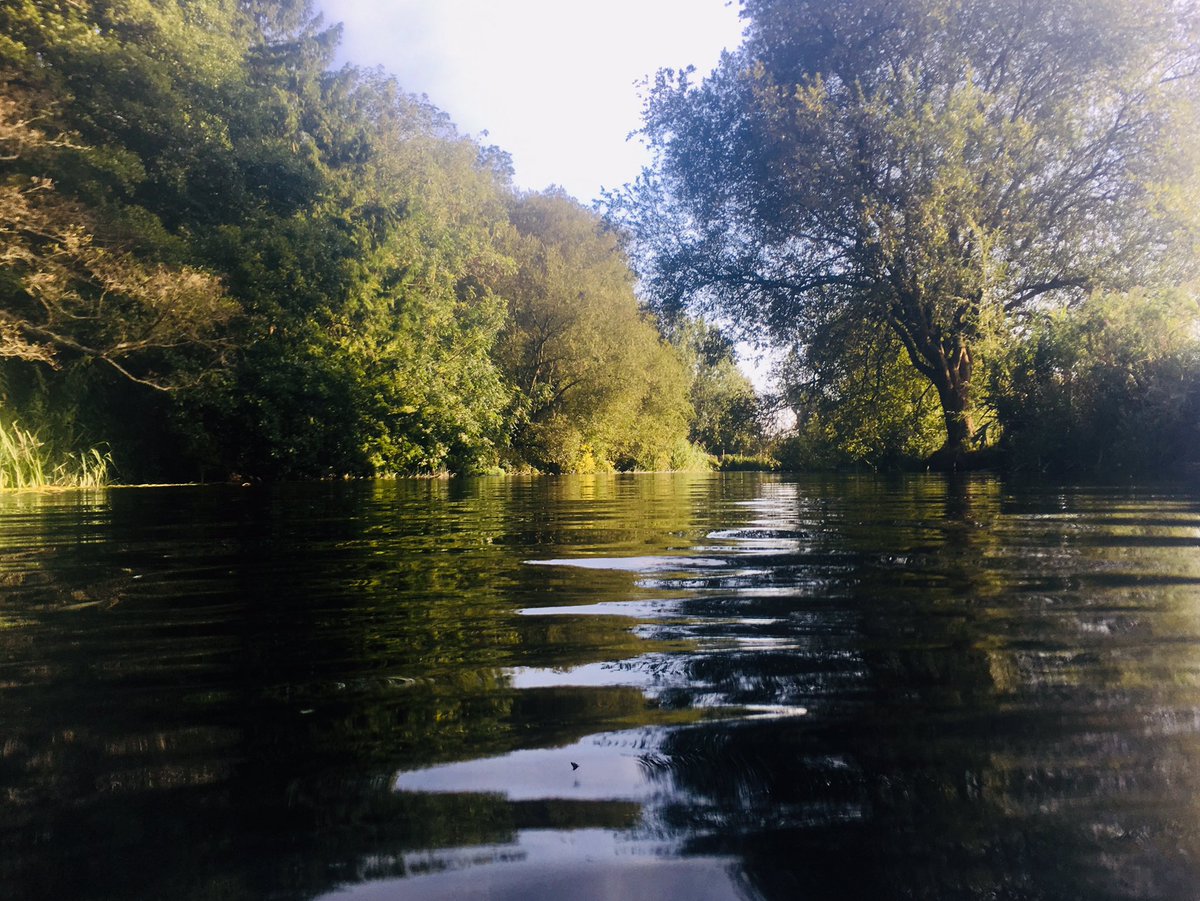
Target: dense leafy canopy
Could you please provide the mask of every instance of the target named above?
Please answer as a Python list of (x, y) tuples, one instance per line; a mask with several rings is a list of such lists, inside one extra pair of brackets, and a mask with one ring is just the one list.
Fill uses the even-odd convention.
[(853, 334), (840, 335), (830, 330), (829, 340), (813, 345), (802, 354), (794, 352), (782, 362), (778, 372), (787, 404), (797, 415), (797, 430), (779, 454), (788, 465), (832, 467), (847, 465), (866, 465), (873, 468), (892, 468), (927, 457), (937, 449), (942, 436), (940, 406), (930, 383), (911, 367), (902, 344), (884, 324), (856, 326)]
[[(330, 68), (339, 33), (313, 17), (305, 0), (49, 0), (0, 6), (0, 394), (4, 420), (21, 419), (66, 444), (108, 441), (124, 477), (288, 477), (465, 471), (505, 464), (565, 470), (600, 466), (659, 467), (693, 453), (686, 440), (691, 415), (683, 363), (638, 307), (622, 252), (594, 215), (558, 197), (516, 196), (505, 154), (459, 134), (444, 114), (379, 72)], [(557, 318), (553, 372), (530, 354), (543, 317)]]
[[(143, 261), (131, 253), (111, 225), (82, 203), (62, 196), (51, 179), (34, 175), (0, 182), (0, 287), (7, 301), (0, 310), (0, 356), (59, 366), (62, 357), (84, 355), (106, 363), (131, 380), (164, 389), (181, 376), (179, 361), (169, 359), (170, 352), (219, 349), (219, 332), (237, 312), (237, 305), (225, 296), (217, 277), (193, 267)], [(34, 125), (38, 117), (30, 92), (7, 80), (0, 98), (0, 156), (18, 166), (55, 154), (83, 154), (88, 149), (61, 135), (52, 137)]]
[(690, 436), (692, 441), (718, 455), (755, 453), (765, 439), (765, 411), (752, 383), (736, 364), (733, 342), (719, 330), (703, 320), (678, 316), (669, 330), (671, 341), (680, 351), (691, 373), (690, 399), (694, 412)]
[(1032, 320), (1026, 340), (1008, 346), (1003, 365), (991, 369), (991, 391), (1014, 463), (1030, 470), (1063, 472), (1172, 472), (1196, 463), (1200, 439), (1200, 307), (1196, 294), (1181, 290), (1138, 291), (1096, 295), (1076, 309), (1045, 311)]
[(633, 279), (613, 235), (602, 228), (598, 218), (561, 194), (520, 197), (513, 203), (511, 251), (519, 266), (503, 288), (510, 301), (510, 314), (498, 355), (516, 390), (512, 444), (526, 459), (543, 468), (556, 471), (610, 467), (649, 469), (669, 468), (686, 437), (692, 412), (688, 399), (688, 377), (680, 356), (662, 341), (653, 324), (640, 309), (633, 292)]
[[(915, 370), (935, 387), (944, 413), (946, 455), (955, 459), (974, 437), (972, 386), (984, 341), (1010, 332), (1021, 314), (1037, 305), (1076, 300), (1095, 289), (1181, 279), (1195, 259), (1175, 251), (1188, 219), (1188, 186), (1194, 183), (1194, 141), (1179, 138), (1195, 125), (1195, 78), (1200, 50), (1196, 4), (1182, 0), (1064, 0), (1056, 3), (985, 0), (743, 0), (747, 42), (699, 83), (688, 73), (661, 72), (647, 100), (645, 132), (657, 162), (633, 190), (613, 199), (612, 213), (632, 231), (650, 291), (665, 307), (711, 306), (780, 342), (804, 348), (841, 340), (837, 354), (812, 354), (809, 365), (858, 357), (879, 323), (887, 325)], [(877, 344), (890, 359), (894, 345)]]
[[(1027, 466), (1081, 466), (1068, 449), (1088, 445), (1104, 461), (1187, 462), (1196, 443), (1182, 418), (1199, 397), (1194, 295), (1184, 288), (1196, 263), (1196, 110), (1197, 14), (1193, 0), (1027, 0), (743, 0), (748, 39), (705, 80), (663, 72), (648, 99), (646, 132), (658, 163), (610, 208), (624, 234), (560, 193), (517, 193), (505, 153), (460, 134), (444, 114), (379, 72), (332, 67), (339, 32), (314, 17), (306, 0), (21, 0), (0, 5), (0, 425), (60, 454), (106, 443), (122, 478), (276, 478), (536, 468), (551, 471), (683, 467), (762, 448), (765, 412), (715, 321), (791, 347), (781, 392), (800, 420), (798, 463), (889, 465), (996, 440)], [(638, 304), (622, 238), (632, 245), (653, 316)]]

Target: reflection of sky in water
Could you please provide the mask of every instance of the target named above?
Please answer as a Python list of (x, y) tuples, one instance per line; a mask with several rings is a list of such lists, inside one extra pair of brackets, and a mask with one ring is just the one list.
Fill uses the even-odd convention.
[(655, 654), (621, 661), (587, 664), (563, 669), (552, 669), (529, 667), (517, 667), (506, 671), (512, 687), (519, 690), (563, 686), (634, 686), (649, 690), (665, 684), (679, 684), (687, 679), (687, 660), (681, 657), (663, 654)]
[[(1068, 692), (1091, 710), (1101, 709), (1100, 685), (1117, 675), (1107, 668), (1148, 669), (1134, 657), (1146, 621), (1123, 604), (1145, 605), (1144, 591), (1173, 586), (1195, 593), (1200, 569), (1195, 511), (1102, 510), (1095, 518), (1082, 511), (1000, 515), (995, 495), (931, 497), (932, 505), (902, 503), (859, 512), (859, 520), (828, 516), (789, 484), (761, 486), (762, 496), (738, 502), (753, 515), (744, 527), (710, 530), (683, 555), (543, 561), (558, 566), (629, 571), (642, 591), (668, 593), (670, 600), (603, 600), (587, 605), (524, 609), (526, 615), (600, 615), (639, 620), (632, 632), (648, 640), (687, 642), (676, 666), (664, 665), (662, 655), (556, 670), (513, 670), (516, 687), (635, 685), (649, 697), (686, 697), (690, 707), (729, 710), (740, 722), (785, 722), (808, 715), (804, 701), (889, 694), (888, 679), (899, 688), (928, 666), (932, 683), (890, 703), (922, 700), (913, 708), (914, 728), (926, 728), (924, 702), (970, 710), (957, 685), (935, 691), (942, 667), (967, 665), (986, 679), (970, 689), (980, 698), (1021, 697), (1024, 704), (1059, 706), (1052, 692)], [(964, 777), (993, 786), (1023, 771), (1036, 787), (1034, 809), (1045, 815), (1094, 792), (1127, 794), (1131, 783), (1090, 776), (1089, 765), (1051, 756), (1047, 761), (993, 751), (983, 774)], [(923, 602), (946, 618), (914, 629), (893, 599), (904, 598), (904, 583), (928, 592)], [(677, 755), (703, 732), (684, 730), (664, 739), (663, 770), (688, 769)], [(893, 619), (898, 632), (863, 642), (863, 600), (874, 606), (877, 631)], [(669, 818), (671, 782), (643, 808), (648, 823)], [(869, 810), (856, 799), (831, 807), (854, 819)], [(1061, 780), (1063, 801), (1047, 802), (1045, 780)], [(970, 551), (970, 566), (955, 572), (955, 547)], [(1101, 758), (1112, 739), (1100, 734), (1091, 752)], [(979, 630), (981, 647), (964, 640), (964, 628)], [(835, 528), (846, 538), (861, 533), (852, 543), (828, 539)], [(1176, 670), (1175, 683), (1190, 682), (1192, 673)], [(1200, 602), (1180, 607), (1200, 616)], [(778, 676), (771, 675), (771, 659), (780, 661)], [(1192, 737), (1197, 718), (1181, 731)], [(1145, 882), (1171, 884), (1169, 876)], [(1154, 620), (1167, 623), (1160, 607)], [(738, 565), (749, 556), (754, 568)], [(1023, 793), (1007, 784), (1008, 795)]]
[(753, 897), (737, 877), (736, 862), (727, 858), (697, 857), (682, 859), (672, 856), (677, 849), (668, 843), (632, 842), (606, 830), (581, 829), (572, 831), (522, 830), (511, 844), (454, 849), (406, 855), (403, 862), (409, 878), (364, 883), (324, 896), (331, 901), (394, 901), (401, 898), (423, 901), (600, 901), (624, 901), (628, 899), (679, 899), (683, 901), (717, 901)]
[(458, 762), (397, 775), (394, 787), (400, 791), (429, 792), (471, 792), (502, 795), (509, 800), (547, 799), (632, 800), (643, 801), (663, 791), (665, 787), (652, 779), (645, 762), (658, 752), (663, 733), (649, 730), (633, 730), (591, 736), (562, 748), (521, 750), (499, 757)]
[[(331, 897), (348, 897), (358, 901), (392, 896), (376, 892), (402, 891), (405, 898), (460, 898), (611, 899), (634, 898), (723, 899), (750, 897), (730, 859), (707, 857), (680, 858), (680, 839), (655, 838), (668, 832), (660, 823), (661, 809), (682, 799), (663, 760), (662, 743), (671, 730), (638, 729), (594, 735), (561, 748), (521, 750), (499, 757), (453, 763), (397, 775), (393, 788), (402, 793), (463, 793), (501, 797), (510, 802), (634, 802), (644, 807), (640, 825), (625, 831), (585, 828), (561, 830), (520, 830), (511, 843), (496, 846), (449, 849), (405, 855), (404, 864), (409, 876), (403, 883), (379, 883), (369, 889), (358, 887)], [(746, 711), (751, 716), (778, 716), (778, 710)]]
[(677, 602), (665, 600), (653, 601), (620, 601), (570, 606), (553, 606), (524, 608), (517, 611), (520, 615), (541, 616), (572, 615), (597, 615), (639, 618), (664, 618), (678, 615), (679, 606)]
[[(474, 880), (483, 871), (504, 870), (504, 877), (481, 897), (507, 897), (506, 891), (530, 891), (520, 869), (535, 866), (545, 873), (560, 867), (576, 868), (568, 896), (578, 898), (605, 887), (596, 897), (730, 898), (743, 893), (728, 876), (727, 867), (703, 859), (669, 860), (680, 851), (677, 843), (654, 843), (646, 835), (661, 830), (669, 809), (691, 795), (674, 784), (664, 742), (674, 729), (639, 730), (599, 733), (563, 747), (519, 750), (503, 756), (452, 763), (397, 775), (396, 791), (420, 793), (469, 793), (500, 796), (510, 802), (541, 800), (637, 801), (642, 807), (641, 836), (597, 829), (566, 832), (519, 832), (513, 845), (432, 853), (415, 897), (469, 897), (471, 881), (454, 878), (453, 871), (469, 867)], [(795, 552), (807, 535), (784, 528), (768, 528), (768, 518), (745, 529), (711, 530), (706, 536), (709, 543), (691, 549), (706, 556), (681, 555), (565, 558), (531, 561), (539, 566), (661, 574), (632, 583), (643, 590), (666, 589), (676, 594), (674, 598), (604, 599), (588, 604), (520, 608), (518, 614), (531, 617), (611, 617), (633, 620), (632, 633), (651, 640), (687, 640), (689, 650), (557, 668), (513, 667), (504, 671), (510, 686), (517, 691), (578, 687), (635, 687), (651, 699), (682, 692), (693, 709), (705, 709), (747, 722), (780, 721), (807, 716), (807, 707), (793, 703), (734, 702), (730, 689), (756, 695), (752, 677), (713, 686), (701, 672), (728, 670), (721, 658), (732, 653), (791, 653), (805, 648), (789, 631), (784, 617), (759, 615), (755, 607), (699, 609), (689, 600), (721, 592), (744, 598), (794, 595), (796, 587), (753, 587), (771, 570), (736, 566), (737, 558)], [(599, 861), (632, 851), (662, 869), (663, 885), (656, 887), (654, 874), (646, 873), (631, 894), (612, 894), (621, 888)], [(542, 897), (555, 878), (547, 874), (531, 896)], [(773, 497), (758, 512), (771, 516), (781, 499)], [(596, 866), (599, 882), (589, 883), (585, 867)], [(776, 688), (772, 698), (782, 701), (786, 693)], [(758, 634), (779, 627), (783, 634)]]

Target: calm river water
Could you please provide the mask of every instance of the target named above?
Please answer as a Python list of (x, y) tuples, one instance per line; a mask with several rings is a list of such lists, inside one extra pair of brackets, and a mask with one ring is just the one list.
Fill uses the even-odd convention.
[(1190, 899), (1200, 896), (1200, 495), (1156, 489), (1018, 488), (993, 479), (621, 475), (588, 477), (116, 490), (96, 494), (0, 495), (0, 898), (7, 899), (606, 899)]

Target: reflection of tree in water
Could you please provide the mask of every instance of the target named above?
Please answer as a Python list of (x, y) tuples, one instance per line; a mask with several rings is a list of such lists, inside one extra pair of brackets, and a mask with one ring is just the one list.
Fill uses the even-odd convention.
[[(1179, 557), (1178, 537), (1196, 534), (1194, 510), (1153, 522), (1154, 501), (1114, 509), (1112, 497), (1004, 498), (994, 483), (921, 481), (855, 495), (853, 482), (822, 512), (825, 532), (814, 522), (805, 497), (797, 497), (790, 530), (802, 539), (791, 553), (763, 561), (778, 593), (724, 598), (748, 619), (787, 618), (775, 628), (788, 644), (765, 652), (712, 653), (693, 662), (690, 674), (711, 694), (762, 705), (808, 703), (810, 716), (677, 730), (669, 735), (655, 764), (680, 791), (677, 802), (655, 812), (652, 827), (689, 837), (690, 852), (738, 854), (750, 880), (766, 898), (1074, 898), (1189, 897), (1200, 871), (1194, 798), (1197, 785), (1195, 606), (1200, 560)], [(823, 590), (811, 593), (802, 561), (813, 561)], [(718, 593), (697, 603), (709, 614), (722, 606)], [(788, 612), (784, 573), (798, 581)], [(1046, 522), (1046, 507), (1062, 504), (1062, 518)], [(929, 491), (945, 491), (943, 504), (930, 505)]]
[[(568, 743), (592, 732), (646, 722), (654, 714), (641, 691), (624, 687), (514, 689), (505, 673), (513, 665), (555, 667), (630, 656), (647, 650), (625, 620), (601, 617), (542, 619), (514, 614), (530, 576), (524, 563), (532, 537), (547, 547), (585, 542), (648, 546), (655, 535), (688, 533), (694, 498), (666, 503), (676, 484), (647, 480), (563, 479), (519, 487), (497, 481), (315, 486), (273, 494), (219, 489), (162, 493), (112, 492), (81, 515), (43, 510), (26, 537), (39, 565), (8, 559), (24, 590), (3, 603), (0, 639), (11, 680), (0, 695), (5, 741), (0, 763), (7, 799), (0, 825), (0, 854), (5, 862), (0, 897), (243, 898), (315, 896), (348, 881), (402, 872), (409, 850), (506, 842), (521, 828), (630, 828), (639, 808), (628, 802), (514, 803), (492, 796), (412, 795), (393, 791), (394, 772), (434, 763)], [(71, 607), (68, 600), (115, 579), (122, 579), (119, 603)], [(658, 502), (653, 511), (637, 509), (642, 496)], [(558, 602), (585, 593), (575, 587), (556, 596)]]
[[(0, 752), (0, 897), (307, 898), (357, 880), (404, 873), (413, 850), (505, 845), (523, 830), (595, 828), (679, 838), (690, 853), (735, 853), (766, 897), (1186, 897), (1195, 878), (1198, 702), (1196, 515), (1190, 503), (1108, 493), (1004, 493), (996, 482), (923, 479), (741, 483), (733, 479), (582, 477), (572, 479), (317, 486), (277, 494), (231, 491), (111, 494), (101, 503), (12, 518), (0, 570), (17, 580), (0, 601), (4, 743)], [(646, 763), (671, 793), (665, 803), (518, 801), (488, 794), (395, 792), (395, 772), (525, 749), (559, 747), (600, 731), (684, 721)], [(607, 660), (652, 669), (652, 692), (626, 685), (514, 687), (512, 667), (558, 670)], [(698, 548), (730, 565), (640, 573), (525, 565), (527, 557), (678, 555)], [(598, 600), (669, 604), (672, 615), (656, 619), (566, 614)], [(696, 723), (711, 708), (731, 719)]]

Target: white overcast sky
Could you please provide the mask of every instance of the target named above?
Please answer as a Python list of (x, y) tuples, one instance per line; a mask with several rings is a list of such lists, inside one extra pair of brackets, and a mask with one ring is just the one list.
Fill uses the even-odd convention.
[(741, 33), (736, 4), (721, 0), (359, 0), (317, 0), (327, 22), (344, 23), (340, 61), (383, 68), (396, 75), (405, 91), (426, 95), (465, 132), (477, 136), (487, 130), (486, 140), (511, 154), (518, 186), (538, 190), (555, 183), (586, 203), (595, 198), (602, 187), (614, 188), (635, 179), (646, 159), (644, 148), (625, 137), (640, 126), (641, 98), (638, 83), (661, 68), (692, 65), (705, 74), (717, 63), (721, 50), (738, 45)]

